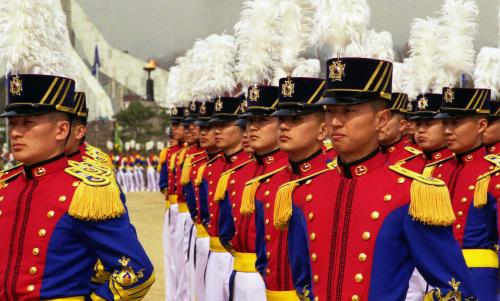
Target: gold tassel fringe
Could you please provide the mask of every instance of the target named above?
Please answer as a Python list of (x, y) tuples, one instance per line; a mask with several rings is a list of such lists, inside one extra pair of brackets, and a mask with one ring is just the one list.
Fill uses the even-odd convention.
[(176, 159), (177, 153), (175, 153), (171, 155), (169, 162), (169, 171), (172, 172), (174, 171)]
[(445, 185), (439, 186), (429, 185), (413, 179), (410, 190), (411, 194), (411, 201), (409, 209), (409, 214), (416, 220), (428, 225), (443, 226), (450, 226), (455, 220), (455, 216), (451, 205), (451, 201), (448, 189)]
[(193, 156), (189, 156), (185, 159), (181, 175), (181, 179), (180, 181), (181, 185), (187, 185), (190, 181), (190, 175), (192, 166), (192, 162)]
[(275, 200), (274, 213), (274, 224), (276, 228), (281, 229), (285, 229), (292, 214), (292, 197), (294, 190), (298, 184), (296, 181), (291, 181), (280, 186), (277, 192)]
[(74, 193), (73, 199), (68, 211), (69, 215), (75, 218), (87, 221), (99, 221), (114, 218), (121, 216), (125, 213), (125, 209), (121, 200), (119, 189), (115, 181), (111, 181), (110, 185), (102, 186), (91, 186), (84, 183), (80, 182)]
[(487, 204), (487, 200), (488, 188), (490, 181), (490, 175), (483, 177), (481, 177), (477, 180), (474, 192), (474, 196), (473, 203), (475, 208), (479, 208), (483, 207)]
[(215, 201), (221, 201), (224, 199), (226, 190), (227, 190), (227, 185), (230, 177), (233, 172), (231, 171), (233, 170), (230, 170), (223, 173), (222, 174), (218, 182), (214, 198)]
[(257, 190), (260, 185), (260, 181), (256, 180), (245, 185), (242, 195), (242, 199), (241, 203), (240, 212), (242, 214), (251, 214), (255, 212), (255, 197)]
[(208, 164), (203, 164), (198, 168), (197, 175), (195, 181), (195, 185), (197, 186), (201, 185), (203, 178), (203, 174), (205, 169), (207, 165)]

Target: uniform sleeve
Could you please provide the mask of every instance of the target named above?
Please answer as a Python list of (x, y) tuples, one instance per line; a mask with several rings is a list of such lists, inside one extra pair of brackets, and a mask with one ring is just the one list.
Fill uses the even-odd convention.
[[(417, 268), (429, 285), (436, 288), (435, 293), (439, 290), (443, 296), (453, 291), (452, 283), (461, 283), (457, 290), (461, 292), (463, 299), (471, 298), (473, 301), (474, 293), (472, 282), (458, 242), (454, 239), (451, 227), (435, 226), (428, 226), (412, 219), (411, 216), (406, 216), (404, 224), (404, 229), (407, 241)], [(427, 296), (428, 300), (440, 300), (436, 293), (432, 296)]]
[(112, 273), (107, 281), (95, 289), (91, 296), (91, 300), (140, 300), (148, 291), (155, 280), (154, 269), (148, 257), (140, 243), (131, 224), (125, 216), (98, 222), (88, 222), (76, 220), (77, 226), (82, 236), (88, 243), (102, 263)]
[(231, 249), (230, 243), (235, 234), (235, 227), (233, 218), (231, 202), (227, 192), (223, 200), (219, 201), (219, 222), (218, 220), (219, 238), (222, 245), (227, 248)]
[(200, 216), (202, 224), (206, 226), (209, 222), (209, 216), (208, 195), (208, 182), (204, 179), (203, 179), (199, 187), (199, 194), (200, 212)]
[(160, 165), (159, 186), (161, 191), (167, 189), (168, 183), (168, 167), (166, 162), (162, 163)]
[(256, 260), (256, 269), (264, 278), (266, 274), (265, 271), (268, 265), (267, 260), (267, 254), (265, 242), (265, 229), (264, 212), (264, 208), (263, 204), (259, 201), (255, 201), (255, 211), (256, 235), (255, 242), (257, 259)]
[(196, 197), (194, 187), (191, 181), (189, 183), (183, 186), (183, 192), (192, 220), (196, 219), (198, 212), (197, 208), (196, 207)]
[(312, 288), (312, 269), (309, 254), (309, 244), (306, 220), (301, 209), (295, 205), (293, 205), (292, 214), (289, 221), (288, 228), (288, 248), (290, 264), (294, 286), (298, 294), (301, 296), (309, 298), (308, 300), (314, 300), (314, 294)]

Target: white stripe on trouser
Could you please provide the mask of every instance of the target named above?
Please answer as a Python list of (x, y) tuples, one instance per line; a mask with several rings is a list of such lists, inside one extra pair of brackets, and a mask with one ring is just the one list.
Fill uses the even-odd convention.
[(124, 193), (126, 193), (129, 191), (129, 187), (128, 187), (125, 174), (123, 170), (124, 169), (118, 169), (118, 170), (116, 173), (117, 182), (118, 184), (121, 188)]
[(176, 289), (175, 280), (175, 268), (173, 255), (172, 253), (173, 249), (171, 229), (170, 225), (171, 219), (172, 210), (168, 209), (165, 211), (162, 236), (163, 238), (164, 267), (165, 275), (165, 300), (168, 301), (175, 300), (175, 293)]
[(155, 170), (151, 167), (148, 167), (147, 172), (147, 191), (153, 192), (151, 191), (157, 191), (156, 186), (157, 181), (156, 183)]
[(236, 272), (234, 281), (233, 296), (233, 301), (266, 301), (266, 290), (264, 281), (262, 277), (259, 273), (255, 272)]
[(225, 301), (229, 300), (229, 280), (233, 266), (233, 256), (227, 252), (209, 252), (207, 267), (205, 275), (205, 286), (206, 288), (205, 301)]
[(196, 228), (189, 214), (188, 221), (185, 225), (189, 226), (185, 229), (189, 232), (187, 234), (189, 246), (188, 266), (188, 270), (190, 289), (189, 287), (190, 293), (191, 301), (196, 301), (196, 285), (195, 278), (196, 280), (195, 265), (195, 255), (196, 233)]
[(188, 261), (189, 241), (189, 235), (190, 225), (192, 222), (189, 213), (185, 212), (178, 212), (174, 237), (175, 245), (174, 245), (176, 256), (176, 263), (177, 293), (175, 301), (187, 301), (191, 300), (190, 281), (190, 275), (189, 271), (190, 269)]
[(207, 264), (208, 256), (210, 241), (208, 237), (203, 237), (201, 238), (197, 238), (195, 243), (196, 247), (196, 254), (195, 259), (196, 257), (195, 276), (195, 282), (197, 297), (197, 301), (209, 301), (205, 299), (205, 272)]
[(429, 286), (425, 279), (424, 278), (419, 272), (417, 269), (414, 269), (413, 273), (409, 281), (409, 287), (407, 293), (407, 295), (405, 301), (422, 301), (424, 298), (425, 294), (429, 291), (433, 289), (433, 287)]

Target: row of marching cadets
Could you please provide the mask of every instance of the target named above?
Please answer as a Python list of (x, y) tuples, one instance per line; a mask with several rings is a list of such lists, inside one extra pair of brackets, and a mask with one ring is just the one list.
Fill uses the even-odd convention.
[(159, 191), (160, 163), (159, 165), (160, 157), (152, 153), (147, 156), (135, 153), (130, 153), (126, 152), (124, 153), (113, 155), (113, 163), (115, 164), (116, 176), (119, 184), (124, 192), (140, 192), (149, 191), (147, 192)]
[[(499, 140), (499, 101), (491, 100), (489, 89), (444, 87), (442, 94), (421, 94), (411, 103), (406, 94), (391, 91), (393, 63), (377, 59), (341, 57), (328, 60), (326, 78), (288, 77), (280, 79), (278, 87), (254, 85), (248, 88), (246, 98), (221, 97), (200, 104), (193, 101), (189, 108), (177, 107), (172, 109), (172, 134), (177, 143), (166, 149), (160, 185), (166, 196), (164, 235), (167, 300), (376, 300), (495, 300), (498, 286), (498, 253), (497, 204), (500, 192), (498, 144)], [(325, 139), (330, 139), (334, 149), (324, 148)], [(251, 150), (243, 147), (246, 138)]]

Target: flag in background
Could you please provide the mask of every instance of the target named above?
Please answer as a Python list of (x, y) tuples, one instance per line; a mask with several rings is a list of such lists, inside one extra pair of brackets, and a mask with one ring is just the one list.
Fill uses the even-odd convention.
[(97, 77), (98, 77), (99, 69), (100, 65), (101, 65), (100, 61), (99, 56), (98, 46), (96, 44), (94, 54), (94, 62), (92, 66), (92, 74)]

